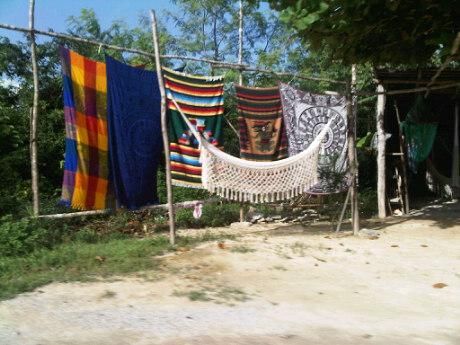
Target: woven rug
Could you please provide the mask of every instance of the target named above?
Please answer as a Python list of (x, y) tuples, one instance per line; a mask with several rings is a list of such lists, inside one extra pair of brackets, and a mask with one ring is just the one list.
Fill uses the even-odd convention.
[(344, 191), (349, 187), (349, 178), (347, 174), (347, 118), (345, 97), (332, 95), (316, 94), (302, 91), (294, 88), (287, 84), (280, 83), (280, 91), (287, 137), (289, 156), (295, 155), (306, 149), (329, 120), (333, 119), (332, 123), (321, 146), (318, 165), (319, 173), (319, 182), (311, 188), (308, 192), (312, 194), (327, 194)]
[(66, 139), (64, 171), (61, 200), (63, 204), (79, 209), (106, 209), (108, 184), (108, 146), (106, 112), (106, 64), (91, 60), (65, 48), (61, 47), (60, 52), (62, 67), (64, 97), (64, 110), (66, 130)]
[(166, 91), (167, 101), (172, 183), (177, 186), (197, 188), (203, 188), (201, 176), (200, 150), (198, 141), (189, 129), (171, 100), (172, 95), (187, 117), (196, 129), (211, 143), (216, 146), (222, 147), (222, 116), (224, 111), (223, 90), (223, 76), (211, 77), (197, 76), (174, 71), (163, 66), (163, 74)]
[(239, 115), (240, 149), (240, 156), (244, 159), (258, 161), (273, 161), (287, 157), (287, 143), (283, 123), (282, 113), (279, 90), (278, 87), (274, 88), (252, 88), (235, 85), (237, 100), (237, 107)]
[(156, 72), (130, 66), (120, 62), (106, 55), (108, 96), (107, 101), (107, 112), (109, 129), (110, 165), (110, 174), (115, 194), (120, 206), (135, 209), (158, 202), (157, 189), (157, 168), (162, 150), (161, 119), (161, 99)]

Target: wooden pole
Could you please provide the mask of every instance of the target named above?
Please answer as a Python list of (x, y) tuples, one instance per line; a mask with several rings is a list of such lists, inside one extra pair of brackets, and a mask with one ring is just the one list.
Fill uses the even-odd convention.
[(401, 128), (401, 120), (396, 100), (394, 104), (396, 115), (398, 125), (399, 143), (400, 151), (401, 155), (400, 157), (402, 168), (402, 179), (403, 185), (402, 187), (404, 195), (401, 197), (404, 198), (404, 214), (408, 214), (410, 209), (409, 202), (408, 182), (407, 173), (406, 161), (405, 140), (404, 135)]
[(460, 183), (459, 170), (460, 170), (459, 165), (460, 156), (459, 151), (459, 103), (457, 99), (455, 106), (454, 133), (453, 153), (452, 168), (452, 185), (456, 187), (459, 187)]
[[(94, 210), (57, 214), (41, 215), (37, 218), (57, 219), (62, 218), (70, 218), (83, 216), (87, 216), (102, 215), (111, 213), (113, 211), (110, 209), (105, 209), (103, 210)], [(209, 198), (211, 199), (201, 200), (185, 201), (174, 204), (174, 209), (181, 209), (194, 208), (197, 203), (205, 204), (209, 204), (222, 201), (220, 198)], [(137, 210), (131, 212), (137, 213), (149, 210), (169, 210), (169, 204), (158, 204), (156, 205), (149, 205), (141, 208)]]
[(337, 224), (336, 231), (337, 232), (339, 232), (341, 230), (341, 226), (343, 221), (343, 218), (345, 214), (346, 209), (348, 205), (349, 200), (351, 192), (351, 189), (348, 189), (344, 204), (342, 208), (340, 216)]
[[(238, 62), (241, 66), (242, 65), (243, 59), (243, 7), (242, 0), (240, 0), (239, 3), (239, 43), (238, 58)], [(239, 211), (240, 215), (240, 222), (243, 222), (245, 217), (244, 212), (244, 206), (241, 202)], [(241, 69), (239, 71), (239, 85), (243, 85), (243, 73)]]
[(382, 84), (377, 85), (377, 92), (381, 92), (377, 96), (376, 116), (377, 146), (377, 184), (378, 218), (386, 218), (386, 208), (385, 204), (386, 196), (386, 164), (385, 159), (386, 141), (384, 127), (384, 114), (386, 98), (385, 94), (381, 93), (384, 92), (384, 88)]
[(38, 71), (37, 57), (34, 31), (34, 18), (35, 0), (30, 0), (29, 5), (29, 19), (30, 39), (31, 57), (33, 77), (33, 103), (30, 124), (31, 124), (30, 133), (30, 149), (31, 171), (31, 185), (33, 197), (33, 214), (35, 217), (39, 215), (39, 198), (38, 175), (37, 148), (37, 132), (38, 110), (39, 94)]
[(353, 235), (357, 235), (359, 231), (359, 208), (357, 184), (358, 162), (357, 162), (355, 142), (356, 142), (356, 122), (355, 111), (353, 105), (353, 100), (356, 83), (356, 68), (354, 65), (351, 70), (352, 74), (352, 82), (347, 82), (346, 93), (346, 102), (348, 130), (348, 135), (347, 139), (348, 143), (348, 153), (349, 167), (351, 175), (350, 196), (351, 200), (352, 220)]
[(175, 244), (175, 218), (173, 200), (173, 196), (171, 176), (170, 157), (168, 134), (167, 129), (166, 98), (166, 94), (161, 70), (160, 51), (155, 12), (151, 10), (152, 33), (155, 53), (155, 61), (161, 97), (161, 124), (165, 158), (165, 169), (167, 193), (167, 200), (169, 215), (170, 241), (171, 246)]

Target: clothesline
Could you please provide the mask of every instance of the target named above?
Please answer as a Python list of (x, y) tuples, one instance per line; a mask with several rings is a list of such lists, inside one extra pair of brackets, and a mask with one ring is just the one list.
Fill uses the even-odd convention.
[[(255, 72), (273, 74), (280, 76), (293, 76), (299, 79), (317, 81), (340, 84), (346, 84), (345, 81), (336, 80), (325, 78), (306, 76), (291, 72), (279, 71), (280, 72), (250, 66), (245, 64), (240, 64), (236, 62), (230, 62), (218, 61), (209, 59), (176, 55), (160, 55), (161, 58), (170, 59), (186, 60), (209, 63), (215, 67), (225, 69), (234, 69), (242, 71)], [(28, 28), (15, 26), (7, 24), (0, 23), (0, 29), (22, 32), (30, 34), (30, 33), (57, 38), (61, 38), (66, 40), (90, 44), (109, 49), (133, 53), (154, 58), (155, 54), (138, 49), (123, 47), (81, 37), (51, 31), (47, 31), (36, 29), (32, 30)], [(372, 96), (380, 94), (392, 95), (401, 94), (415, 93), (419, 92), (449, 88), (460, 86), (460, 83), (453, 83), (453, 84), (406, 89), (378, 92), (355, 91), (356, 96)]]
[[(2, 29), (23, 32), (29, 34), (33, 32), (35, 34), (57, 38), (61, 38), (66, 40), (89, 44), (109, 49), (133, 53), (154, 58), (155, 54), (138, 49), (124, 47), (108, 44), (103, 42), (80, 37), (51, 31), (47, 31), (36, 29), (30, 30), (29, 28), (19, 27), (7, 24), (0, 23), (0, 28)], [(219, 68), (224, 68), (251, 71), (258, 71), (264, 73), (272, 73), (280, 75), (293, 76), (307, 80), (330, 82), (331, 83), (345, 84), (347, 82), (322, 78), (297, 75), (295, 73), (285, 72), (277, 72), (265, 70), (247, 65), (234, 62), (230, 62), (218, 61), (210, 59), (176, 55), (160, 55), (161, 58), (170, 59), (185, 60), (208, 63), (214, 66), (219, 66)]]

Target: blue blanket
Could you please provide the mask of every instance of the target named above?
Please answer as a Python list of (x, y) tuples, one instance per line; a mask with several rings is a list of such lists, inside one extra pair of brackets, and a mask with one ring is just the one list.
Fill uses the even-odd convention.
[(129, 66), (106, 55), (107, 77), (107, 112), (109, 132), (109, 140), (111, 176), (114, 191), (120, 206), (134, 209), (158, 202), (157, 191), (157, 168), (162, 147), (160, 116), (161, 98), (159, 90), (157, 75), (155, 72)]

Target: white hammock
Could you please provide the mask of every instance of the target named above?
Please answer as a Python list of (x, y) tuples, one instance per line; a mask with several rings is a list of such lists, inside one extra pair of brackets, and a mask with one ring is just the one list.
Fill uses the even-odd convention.
[(270, 162), (257, 162), (244, 160), (230, 155), (218, 149), (203, 139), (183, 113), (173, 97), (171, 99), (182, 116), (187, 125), (199, 142), (201, 146), (202, 180), (205, 189), (227, 199), (238, 201), (247, 201), (255, 203), (278, 201), (289, 199), (305, 192), (318, 182), (318, 157), (321, 143), (332, 122), (333, 118), (326, 125), (306, 150), (294, 156), (282, 160)]

